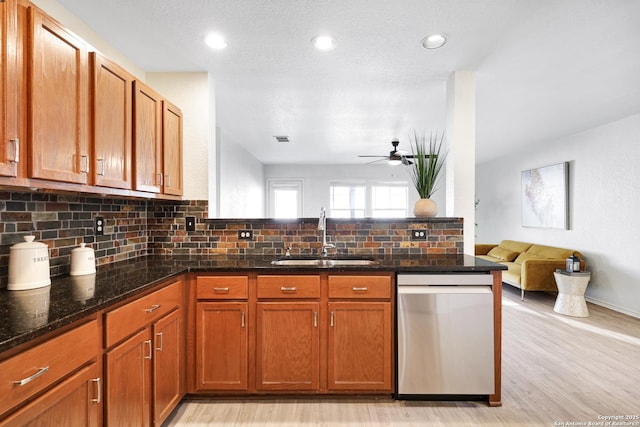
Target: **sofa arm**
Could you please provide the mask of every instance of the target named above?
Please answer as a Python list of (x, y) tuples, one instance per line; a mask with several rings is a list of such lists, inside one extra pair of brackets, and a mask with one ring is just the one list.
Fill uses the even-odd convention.
[(557, 287), (553, 273), (558, 269), (565, 269), (565, 259), (529, 259), (522, 262), (521, 273), (521, 286), (523, 290), (557, 291)]
[(475, 255), (487, 255), (490, 250), (498, 246), (497, 244), (475, 244)]

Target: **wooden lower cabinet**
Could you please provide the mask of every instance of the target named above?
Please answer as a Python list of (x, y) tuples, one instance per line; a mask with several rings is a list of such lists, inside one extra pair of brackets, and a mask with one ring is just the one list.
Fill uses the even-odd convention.
[(101, 397), (102, 389), (100, 369), (98, 363), (92, 363), (77, 372), (47, 392), (30, 404), (0, 422), (0, 426), (101, 426)]
[(319, 302), (257, 302), (257, 321), (256, 366), (257, 390), (286, 390), (307, 391), (319, 389), (319, 365), (320, 361), (319, 344), (320, 340), (319, 323)]
[(178, 309), (162, 318), (152, 326), (154, 350), (153, 355), (153, 425), (160, 425), (170, 414), (179, 403), (185, 393), (184, 335), (183, 314), (182, 309)]
[(391, 304), (387, 302), (332, 302), (328, 303), (329, 313), (328, 350), (328, 390), (375, 390), (389, 393), (392, 389), (391, 379), (392, 363), (392, 337)]
[(106, 353), (105, 369), (106, 393), (105, 397), (106, 413), (105, 419), (108, 426), (123, 426), (134, 425), (145, 426), (150, 425), (151, 395), (151, 375), (153, 348), (150, 329), (144, 329)]
[(248, 343), (249, 339), (247, 319), (248, 307), (247, 302), (197, 302), (196, 307), (196, 389), (201, 390), (230, 390), (239, 391), (248, 390)]

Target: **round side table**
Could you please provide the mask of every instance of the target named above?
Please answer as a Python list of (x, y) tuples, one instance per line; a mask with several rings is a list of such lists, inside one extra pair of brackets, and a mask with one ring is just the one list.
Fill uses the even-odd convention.
[(559, 291), (557, 297), (553, 310), (558, 313), (576, 317), (588, 317), (589, 313), (584, 296), (587, 286), (590, 280), (590, 272), (571, 273), (561, 272), (554, 272), (555, 280)]

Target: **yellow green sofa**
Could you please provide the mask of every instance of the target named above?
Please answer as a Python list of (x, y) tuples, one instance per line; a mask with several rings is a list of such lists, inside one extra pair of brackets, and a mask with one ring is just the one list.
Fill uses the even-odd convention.
[(574, 250), (511, 240), (504, 240), (497, 244), (475, 244), (475, 255), (479, 258), (502, 264), (509, 268), (501, 273), (503, 282), (521, 289), (521, 299), (524, 300), (525, 291), (549, 291), (558, 292), (553, 273), (557, 269), (565, 269), (566, 258), (575, 254), (581, 261), (581, 267), (583, 271), (586, 264), (583, 255), (579, 252)]

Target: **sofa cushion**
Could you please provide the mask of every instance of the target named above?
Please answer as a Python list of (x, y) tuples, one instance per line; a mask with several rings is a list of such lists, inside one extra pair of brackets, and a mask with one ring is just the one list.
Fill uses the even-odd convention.
[(521, 265), (513, 262), (506, 262), (500, 263), (508, 267), (508, 270), (502, 270), (502, 281), (511, 284), (511, 285), (519, 287), (521, 283)]
[(531, 254), (527, 252), (523, 252), (515, 259), (514, 263), (520, 265), (525, 261), (531, 259), (545, 259), (545, 257), (534, 254)]
[(498, 246), (503, 248), (514, 252), (521, 253), (526, 251), (533, 245), (530, 243), (522, 242), (510, 240), (502, 240)]
[(526, 253), (529, 254), (535, 255), (542, 258), (553, 259), (565, 259), (570, 256), (574, 254), (574, 251), (569, 249), (554, 247), (547, 246), (534, 244), (526, 250)]
[(509, 250), (500, 246), (496, 246), (487, 253), (487, 255), (500, 260), (510, 262), (516, 259), (519, 254), (519, 252)]

